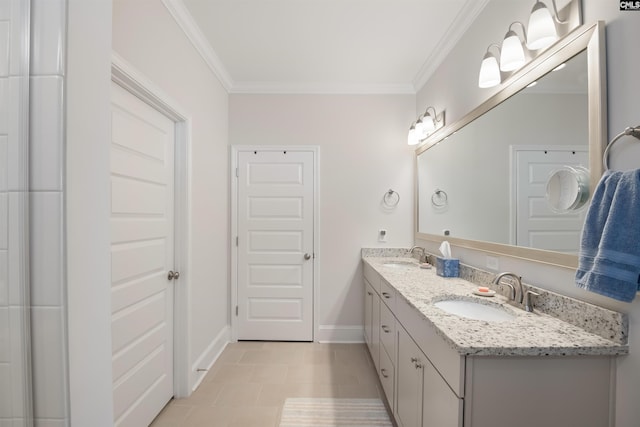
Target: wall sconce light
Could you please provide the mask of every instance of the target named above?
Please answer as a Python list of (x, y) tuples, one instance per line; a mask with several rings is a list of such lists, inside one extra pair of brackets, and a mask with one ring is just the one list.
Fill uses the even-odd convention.
[(408, 145), (417, 145), (425, 139), (431, 134), (444, 126), (445, 121), (444, 110), (438, 115), (434, 107), (428, 107), (425, 112), (425, 113), (420, 116), (417, 121), (412, 124), (409, 130), (408, 137)]
[(561, 21), (558, 17), (558, 12), (555, 0), (552, 0), (554, 15), (552, 15), (546, 5), (539, 0), (536, 1), (529, 17), (527, 36), (527, 47), (531, 50), (536, 50), (543, 49), (551, 45), (559, 38), (556, 23), (564, 24), (568, 21)]
[[(501, 54), (499, 46), (496, 44), (491, 44), (487, 49), (482, 61), (479, 75), (478, 84), (479, 88), (489, 88), (497, 85), (501, 83), (501, 79), (500, 68), (498, 64), (498, 58)], [(498, 57), (491, 51), (492, 46), (496, 48), (498, 52)]]
[(521, 67), (525, 64), (526, 60), (522, 41), (519, 36), (512, 28), (517, 24), (521, 25), (523, 33), (525, 45), (527, 40), (525, 25), (518, 21), (516, 21), (510, 25), (508, 30), (503, 40), (500, 55), (500, 71), (513, 71)]
[(413, 146), (411, 145), (416, 145), (421, 141), (419, 141), (415, 127), (416, 123), (414, 122), (410, 127), (408, 134), (408, 145)]

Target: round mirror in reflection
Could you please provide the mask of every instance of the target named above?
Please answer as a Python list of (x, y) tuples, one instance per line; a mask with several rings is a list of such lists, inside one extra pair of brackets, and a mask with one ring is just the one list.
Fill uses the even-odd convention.
[(574, 167), (566, 166), (551, 173), (546, 185), (546, 199), (551, 209), (557, 213), (565, 213), (574, 211), (583, 207), (589, 199), (589, 174), (588, 170), (582, 167)]

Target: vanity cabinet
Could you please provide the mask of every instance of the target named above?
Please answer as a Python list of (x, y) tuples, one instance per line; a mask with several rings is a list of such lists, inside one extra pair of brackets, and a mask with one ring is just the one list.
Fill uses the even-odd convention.
[(501, 356), (461, 354), (441, 336), (432, 322), (409, 302), (407, 298), (365, 262), (365, 339), (375, 365), (389, 406), (399, 427), (483, 427), (512, 426), (525, 427), (558, 426), (602, 427), (613, 426), (614, 401), (611, 392), (615, 379), (616, 357), (611, 355), (596, 356), (544, 355), (544, 345), (540, 356)]
[(430, 427), (462, 427), (462, 400), (456, 396), (426, 356), (402, 326), (398, 326), (398, 362), (396, 418), (400, 426), (405, 427), (415, 426)]

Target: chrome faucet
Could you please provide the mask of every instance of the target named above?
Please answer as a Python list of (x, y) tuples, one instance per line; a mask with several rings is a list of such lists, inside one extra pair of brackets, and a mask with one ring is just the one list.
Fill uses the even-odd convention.
[[(521, 277), (512, 272), (505, 272), (500, 274), (494, 279), (493, 283), (497, 285), (505, 285), (510, 287), (511, 291), (509, 299), (523, 306), (524, 310), (528, 312), (533, 312), (533, 305), (531, 301), (531, 296), (539, 296), (541, 295), (531, 290), (524, 291), (524, 288), (522, 284)], [(507, 276), (513, 279), (513, 283), (505, 282), (501, 282), (502, 278), (507, 277)]]
[[(511, 291), (510, 295), (510, 299), (518, 303), (518, 304), (522, 304), (523, 300), (523, 288), (520, 276), (510, 272), (505, 272), (500, 274), (494, 279), (493, 283), (497, 285), (506, 285), (510, 287)], [(513, 283), (509, 283), (507, 282), (501, 283), (502, 279), (507, 276), (513, 279)]]
[(426, 262), (426, 252), (425, 248), (417, 246), (413, 246), (409, 251), (412, 256), (413, 256), (415, 250), (420, 250), (421, 254), (419, 258), (419, 261), (422, 262)]

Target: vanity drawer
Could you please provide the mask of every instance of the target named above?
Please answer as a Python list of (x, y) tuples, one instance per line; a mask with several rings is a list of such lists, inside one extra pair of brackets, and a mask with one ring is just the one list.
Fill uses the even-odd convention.
[(363, 261), (363, 273), (365, 278), (377, 293), (380, 294), (380, 287), (381, 277), (370, 265)]
[(385, 394), (390, 408), (394, 408), (394, 398), (395, 370), (394, 366), (391, 362), (391, 360), (385, 350), (381, 349), (380, 354), (380, 364), (378, 374)]
[(394, 288), (385, 280), (381, 278), (380, 283), (380, 292), (381, 300), (393, 311), (395, 310), (396, 292)]
[(395, 367), (394, 355), (396, 354), (396, 345), (395, 341), (396, 333), (396, 320), (390, 309), (383, 304), (380, 304), (380, 329), (379, 334), (382, 345), (391, 357), (391, 360)]

